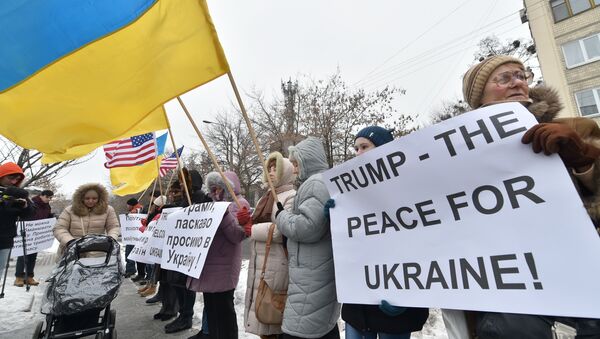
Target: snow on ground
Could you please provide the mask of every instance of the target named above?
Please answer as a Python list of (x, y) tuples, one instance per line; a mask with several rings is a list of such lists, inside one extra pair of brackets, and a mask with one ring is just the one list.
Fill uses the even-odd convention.
[[(32, 286), (30, 291), (26, 292), (24, 287), (13, 286), (15, 258), (11, 263), (6, 282), (5, 297), (0, 300), (0, 333), (7, 332), (27, 326), (34, 320), (42, 320), (43, 316), (39, 312), (44, 286)], [(248, 268), (248, 260), (243, 260), (239, 281), (234, 294), (234, 302), (237, 318), (240, 339), (256, 339), (257, 336), (245, 332), (244, 321), (244, 306)], [(422, 331), (414, 333), (410, 338), (419, 339), (448, 339), (439, 309), (431, 309), (429, 318)], [(39, 254), (36, 266), (36, 279), (41, 280), (47, 277), (54, 265), (56, 246)], [(202, 315), (203, 305), (202, 293), (198, 293), (194, 310), (196, 319), (193, 324), (199, 324)], [(338, 324), (340, 329), (341, 338), (345, 339), (344, 325), (341, 319)]]

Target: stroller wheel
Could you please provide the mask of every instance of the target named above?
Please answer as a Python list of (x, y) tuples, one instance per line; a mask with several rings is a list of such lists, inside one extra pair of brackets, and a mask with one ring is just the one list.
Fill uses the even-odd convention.
[(42, 330), (44, 322), (42, 321), (38, 321), (36, 324), (34, 332), (32, 338), (34, 339), (38, 339), (42, 337)]

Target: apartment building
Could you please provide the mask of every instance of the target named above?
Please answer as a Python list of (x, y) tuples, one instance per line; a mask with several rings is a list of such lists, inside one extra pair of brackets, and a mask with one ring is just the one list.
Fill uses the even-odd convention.
[(522, 14), (522, 21), (528, 21), (531, 33), (535, 43), (544, 83), (557, 89), (565, 107), (560, 116), (583, 116), (595, 118), (600, 121), (600, 0), (524, 0), (524, 10)]

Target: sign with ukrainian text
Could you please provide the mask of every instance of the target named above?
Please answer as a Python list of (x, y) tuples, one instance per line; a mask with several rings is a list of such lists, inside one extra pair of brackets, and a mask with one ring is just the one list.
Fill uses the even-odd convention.
[(230, 203), (228, 202), (207, 202), (209, 203), (195, 204), (169, 215), (164, 240), (162, 260), (160, 263), (162, 268), (180, 272), (195, 278), (199, 278), (203, 268), (209, 250), (216, 232), (227, 209)]
[(537, 123), (533, 115), (517, 102), (482, 108), (418, 131), (372, 150), (324, 173), (323, 178), (336, 205), (330, 212), (338, 301), (344, 303), (379, 304), (384, 299), (397, 306), (436, 307), (455, 309), (600, 318), (598, 283), (600, 279), (600, 240), (564, 166), (558, 155), (535, 154), (521, 139), (525, 131)]
[(141, 223), (142, 219), (146, 218), (146, 214), (136, 214), (132, 213), (128, 214), (119, 214), (119, 220), (121, 228), (121, 234), (124, 245), (135, 245), (139, 241), (142, 236), (142, 232), (140, 231)]
[(165, 235), (165, 231), (167, 224), (168, 216), (173, 213), (182, 209), (181, 207), (175, 207), (171, 208), (164, 208), (161, 213), (158, 219), (150, 221), (146, 229), (136, 243), (133, 249), (127, 259), (148, 264), (160, 264), (162, 257), (162, 251)]
[(42, 251), (51, 247), (54, 241), (53, 229), (56, 222), (56, 218), (50, 218), (46, 219), (42, 219), (33, 221), (21, 221), (17, 222), (17, 235), (14, 239), (14, 244), (11, 253), (11, 257), (16, 257), (23, 256), (23, 237), (21, 232), (25, 230), (25, 235), (26, 251), (28, 255)]

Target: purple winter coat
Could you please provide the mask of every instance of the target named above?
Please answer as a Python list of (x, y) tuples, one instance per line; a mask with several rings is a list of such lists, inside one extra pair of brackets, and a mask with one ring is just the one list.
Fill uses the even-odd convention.
[[(208, 252), (203, 270), (199, 278), (197, 279), (189, 277), (187, 281), (187, 288), (192, 291), (213, 293), (228, 291), (234, 289), (237, 285), (241, 268), (241, 253), (242, 249), (241, 242), (246, 237), (243, 229), (239, 224), (230, 207), (225, 213), (223, 218), (216, 232), (210, 248)], [(209, 190), (212, 183), (213, 184), (212, 180), (216, 178), (211, 171), (206, 178), (206, 186)], [(216, 183), (224, 185), (219, 175), (217, 174), (218, 179)], [(215, 197), (211, 196), (216, 201)]]

